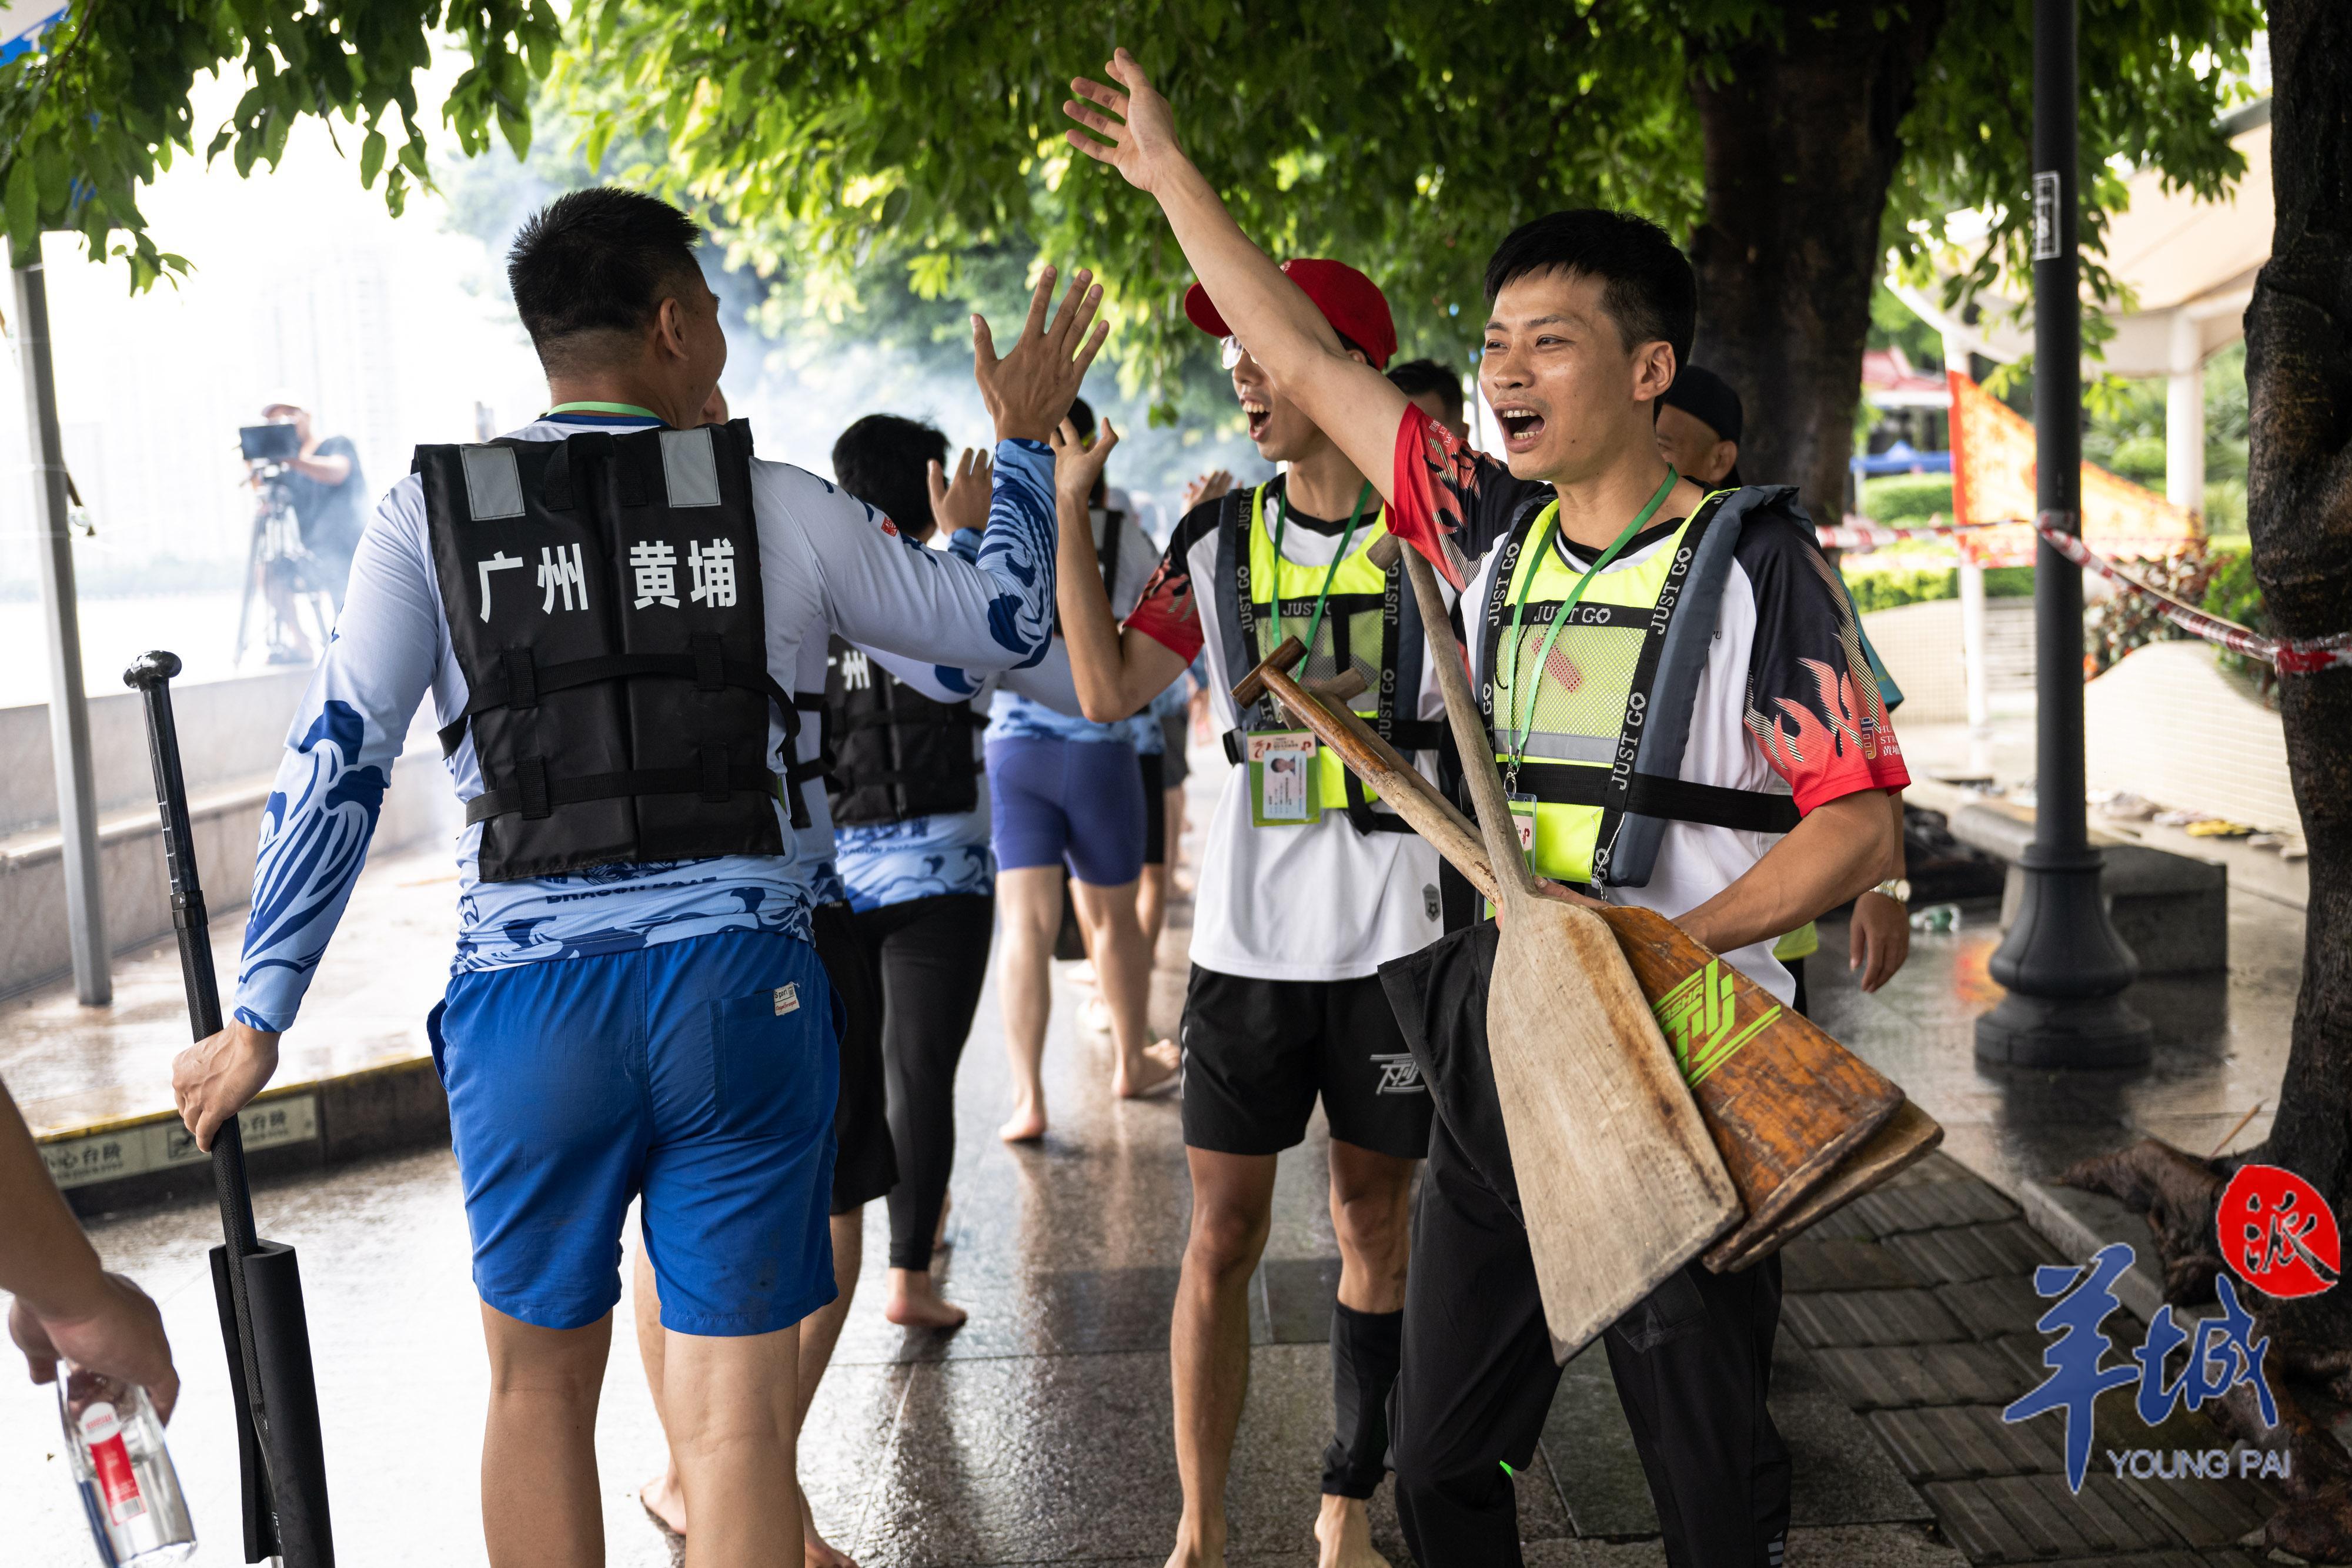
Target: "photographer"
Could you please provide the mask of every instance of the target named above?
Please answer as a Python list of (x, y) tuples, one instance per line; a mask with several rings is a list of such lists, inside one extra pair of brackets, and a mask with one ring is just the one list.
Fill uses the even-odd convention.
[(280, 507), (290, 510), (299, 530), (299, 549), (264, 558), (264, 587), (278, 631), (271, 638), (271, 663), (310, 664), (317, 654), (296, 613), (296, 596), (326, 592), (340, 613), (353, 555), (366, 521), (362, 507), (365, 486), (355, 446), (347, 436), (319, 436), (310, 413), (296, 393), (275, 392), (261, 410), (265, 423), (291, 425), (299, 443), (294, 455), (277, 463), (256, 463), (250, 479), (257, 492), (257, 516), (264, 524)]

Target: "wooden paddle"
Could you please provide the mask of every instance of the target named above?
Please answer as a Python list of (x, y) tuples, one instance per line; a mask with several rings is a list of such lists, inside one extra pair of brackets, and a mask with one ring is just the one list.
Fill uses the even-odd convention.
[[(1554, 1354), (1562, 1362), (1717, 1239), (1741, 1215), (1738, 1195), (1616, 939), (1593, 911), (1543, 894), (1517, 854), (1498, 779), (1488, 768), (1481, 815), (1491, 824), (1488, 863), (1515, 869), (1496, 882), (1503, 931), (1488, 998), (1489, 1048)], [(1269, 688), (1321, 735), (1327, 727), (1360, 750), (1330, 706), (1287, 677), (1303, 651), (1293, 638), (1235, 687), (1234, 699), (1246, 706)], [(1466, 675), (1439, 650), (1441, 671), (1467, 700)], [(1458, 730), (1479, 727), (1474, 710), (1448, 704)], [(1485, 741), (1481, 731), (1462, 742), (1473, 754)], [(1382, 789), (1411, 789), (1398, 779), (1374, 781)]]
[[(1709, 1267), (1718, 1270), (1746, 1268), (1832, 1209), (1930, 1151), (1942, 1132), (1923, 1112), (1899, 1115), (1901, 1090), (1653, 910), (1613, 905), (1593, 912), (1613, 930), (1646, 997), (1674, 1035), (1702, 1113), (1748, 1211), (1747, 1222), (1706, 1255)], [(1499, 891), (1476, 830), (1357, 716), (1315, 703), (1300, 718), (1490, 899)], [(1287, 644), (1244, 680), (1252, 692), (1289, 686)], [(1440, 664), (1461, 657), (1449, 622), (1423, 606), (1425, 621), (1438, 628), (1431, 640)], [(1423, 565), (1415, 591), (1436, 598), (1435, 580)], [(1482, 727), (1475, 756), (1492, 756)]]

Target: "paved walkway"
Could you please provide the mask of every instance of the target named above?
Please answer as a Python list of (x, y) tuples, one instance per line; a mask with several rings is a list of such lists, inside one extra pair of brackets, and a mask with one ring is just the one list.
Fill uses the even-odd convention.
[[(2137, 1568), (2252, 1568), (2233, 1544), (2269, 1511), (2251, 1485), (2093, 1479), (2078, 1500), (2065, 1495), (2053, 1419), (2006, 1428), (1997, 1410), (2041, 1379), (2028, 1267), (2059, 1260), (2000, 1190), (2151, 1130), (2202, 1150), (2278, 1082), (2301, 936), (2294, 912), (2245, 898), (2232, 903), (2236, 968), (2228, 983), (2142, 991), (2167, 1034), (2156, 1070), (2137, 1075), (1987, 1077), (1969, 1057), (1969, 1019), (1989, 1002), (1990, 925), (1918, 940), (1912, 966), (1876, 998), (1852, 992), (1837, 962), (1816, 960), (1817, 1010), (1828, 1027), (1902, 1081), (1950, 1130), (1949, 1150), (1792, 1245), (1773, 1406), (1798, 1461), (1792, 1564), (1936, 1565), (2099, 1559)], [(973, 1322), (953, 1337), (905, 1333), (878, 1317), (882, 1216), (869, 1213), (866, 1279), (805, 1439), (807, 1487), (826, 1531), (866, 1564), (1157, 1563), (1176, 1517), (1165, 1333), (1189, 1207), (1174, 1101), (1113, 1102), (1106, 1045), (1071, 1029), (1065, 986), (1048, 1052), (1053, 1132), (1039, 1149), (1010, 1152), (992, 1135), (1009, 1102), (993, 991), (984, 1001), (961, 1083), (960, 1146), (944, 1281)], [(348, 1565), (479, 1563), (475, 1480), (485, 1379), (455, 1170), (445, 1150), (383, 1159), (266, 1185), (258, 1198), (263, 1233), (300, 1247), (321, 1384), (341, 1560)], [(1272, 1238), (1254, 1295), (1252, 1389), (1229, 1496), (1236, 1564), (1306, 1563), (1331, 1391), (1326, 1331), (1337, 1261), (1324, 1197), (1326, 1147), (1319, 1119), (1307, 1145), (1282, 1161)], [(1517, 1483), (1532, 1564), (1662, 1564), (1654, 1516), (1601, 1357), (1593, 1352), (1568, 1367), (1538, 1458)], [(226, 1379), (202, 1249), (217, 1228), (198, 1203), (98, 1223), (100, 1246), (163, 1300), (188, 1387), (173, 1435), (210, 1565), (238, 1562)], [(46, 1393), (0, 1379), (0, 1475), (9, 1476), (10, 1561), (70, 1564), (86, 1550)], [(660, 1439), (637, 1370), (625, 1301), (599, 1433), (610, 1561), (622, 1565), (671, 1560), (631, 1491), (659, 1463)], [(2116, 1447), (2208, 1448), (2221, 1440), (2191, 1417), (2163, 1431), (2102, 1434)], [(371, 873), (388, 902), (445, 895), (410, 865)], [(1181, 930), (1166, 946), (1154, 1010), (1171, 1023), (1181, 982)], [(394, 980), (361, 944), (345, 944), (352, 998)], [(1380, 1543), (1404, 1563), (1386, 1488), (1374, 1506)], [(161, 1052), (171, 1009), (160, 993), (146, 1026)], [(352, 1036), (389, 1014), (353, 999)], [(54, 1053), (9, 1051), (10, 1074)], [(35, 998), (16, 1017), (51, 1019), (54, 1001)]]

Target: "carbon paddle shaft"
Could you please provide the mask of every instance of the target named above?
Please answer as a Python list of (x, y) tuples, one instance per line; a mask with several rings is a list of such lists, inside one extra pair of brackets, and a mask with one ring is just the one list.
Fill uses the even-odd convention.
[[(211, 1159), (226, 1240), (210, 1258), (231, 1377), (238, 1438), (246, 1552), (248, 1563), (278, 1556), (288, 1568), (331, 1568), (334, 1562), (316, 1390), (295, 1249), (257, 1239), (238, 1119), (232, 1116), (216, 1133)], [(169, 688), (182, 663), (168, 652), (144, 653), (125, 674), (125, 684), (142, 694), (184, 981), (194, 1040), (201, 1040), (221, 1030), (223, 1022)]]

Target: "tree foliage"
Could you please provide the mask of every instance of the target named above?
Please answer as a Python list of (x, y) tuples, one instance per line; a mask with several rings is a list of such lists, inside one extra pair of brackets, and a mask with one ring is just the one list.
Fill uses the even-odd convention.
[[(1758, 43), (1801, 48), (1789, 30), (1851, 24), (1838, 7), (1752, 0), (1591, 0), (1532, 9), (1475, 0), (1458, 5), (1235, 5), (1229, 0), (1119, 0), (1076, 14), (919, 0), (584, 0), (559, 79), (590, 117), (590, 156), (613, 134), (661, 133), (667, 182), (731, 216), (730, 239), (760, 266), (822, 305), (887, 263), (925, 296), (950, 289), (966, 254), (994, 249), (1097, 266), (1111, 283), (1129, 373), (1158, 385), (1195, 345), (1177, 307), (1185, 266), (1148, 200), (1073, 157), (1061, 140), (1068, 77), (1098, 70), (1115, 40), (1135, 49), (1176, 104), (1189, 149), (1253, 236), (1277, 254), (1333, 253), (1358, 262), (1389, 287), (1407, 345), (1465, 363), (1484, 315), (1480, 272), (1491, 245), (1518, 221), (1565, 205), (1632, 207), (1686, 235), (1703, 208), (1692, 83)], [(2210, 193), (2235, 176), (2242, 162), (2211, 124), (2261, 16), (2258, 0), (2083, 0), (2083, 183), (2094, 207), (2083, 232), (2095, 246), (2123, 185), (2110, 161), (2157, 162), (2177, 181)], [(1927, 79), (1901, 130), (1906, 151), (1884, 225), (1889, 246), (1914, 258), (1944, 243), (1946, 212), (1987, 207), (1994, 230), (1970, 287), (2023, 261), (2029, 203), (2030, 0), (1950, 0)], [(1853, 9), (1879, 29), (1936, 25), (1884, 1)]]
[(229, 152), (240, 175), (279, 159), (296, 119), (310, 113), (359, 131), (354, 149), (363, 185), (383, 175), (385, 201), (397, 214), (411, 186), (430, 183), (415, 79), (428, 65), (435, 34), (455, 33), (472, 57), (446, 99), (443, 118), (467, 153), (480, 152), (495, 127), (519, 152), (529, 145), (530, 83), (547, 71), (560, 40), (560, 18), (548, 0), (77, 0), (29, 50), (0, 67), (0, 186), (12, 258), (19, 266), (37, 258), (43, 231), (79, 232), (92, 258), (125, 257), (135, 289), (188, 264), (153, 245), (138, 207), (138, 193), (202, 135), (190, 101), (196, 77), (214, 71), (241, 77), (248, 85), (230, 118), (205, 140), (205, 159)]

